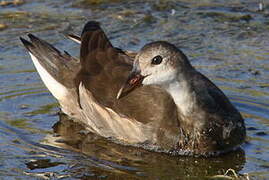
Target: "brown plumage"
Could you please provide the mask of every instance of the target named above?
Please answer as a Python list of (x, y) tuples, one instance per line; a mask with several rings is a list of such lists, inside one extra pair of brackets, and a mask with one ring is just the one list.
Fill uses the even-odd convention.
[[(137, 146), (156, 151), (167, 152), (172, 152), (176, 154), (195, 155), (203, 155), (207, 156), (214, 155), (229, 151), (240, 145), (244, 141), (245, 133), (244, 123), (242, 117), (225, 96), (215, 85), (191, 66), (184, 54), (175, 47), (165, 42), (157, 42), (148, 45), (137, 54), (120, 50), (111, 44), (103, 31), (100, 27), (98, 22), (90, 21), (85, 26), (82, 32), (81, 38), (74, 35), (69, 36), (77, 42), (81, 41), (80, 60), (78, 61), (66, 53), (62, 53), (44, 41), (39, 39), (32, 35), (29, 35), (31, 42), (21, 38), (23, 43), (30, 53), (37, 69), (42, 79), (48, 88), (60, 103), (62, 110), (76, 121), (82, 122), (88, 129), (95, 133), (105, 137), (109, 137), (120, 143)], [(117, 94), (133, 68), (134, 58), (136, 55), (135, 62), (141, 63), (141, 67), (148, 62), (145, 61), (150, 56), (155, 47), (159, 47), (164, 48), (165, 52), (183, 60), (182, 62), (189, 66), (184, 74), (189, 77), (187, 83), (190, 87), (191, 91), (196, 93), (195, 106), (191, 115), (186, 115), (180, 111), (180, 107), (175, 100), (165, 88), (161, 85), (146, 85), (127, 92), (124, 97), (117, 99)], [(176, 61), (171, 60), (167, 62), (177, 68)], [(59, 87), (63, 93), (59, 93), (55, 87)], [(151, 78), (145, 78), (142, 83)], [(197, 122), (203, 122), (201, 126)]]

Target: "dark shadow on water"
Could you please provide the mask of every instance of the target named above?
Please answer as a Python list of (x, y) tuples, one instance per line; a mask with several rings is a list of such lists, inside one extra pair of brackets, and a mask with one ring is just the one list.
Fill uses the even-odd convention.
[(206, 179), (211, 176), (219, 174), (224, 174), (226, 170), (231, 168), (238, 172), (243, 168), (246, 161), (244, 151), (240, 149), (234, 152), (223, 155), (219, 157), (209, 158), (201, 158), (177, 156), (172, 156), (165, 154), (151, 152), (133, 147), (129, 147), (116, 144), (104, 138), (95, 135), (87, 131), (82, 125), (71, 120), (66, 115), (60, 114), (60, 120), (53, 127), (54, 131), (57, 135), (48, 138), (49, 144), (81, 153), (81, 157), (76, 155), (77, 159), (74, 159), (76, 166), (70, 169), (70, 173), (84, 179), (94, 176), (97, 177), (105, 175), (106, 179), (139, 179), (143, 178), (150, 179), (173, 179), (177, 178), (184, 179)]

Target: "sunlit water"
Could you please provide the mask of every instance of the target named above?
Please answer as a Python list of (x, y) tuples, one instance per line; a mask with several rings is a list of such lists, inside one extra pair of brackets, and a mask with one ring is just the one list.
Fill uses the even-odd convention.
[[(10, 6), (0, 7), (0, 23), (8, 26), (0, 31), (0, 179), (34, 179), (38, 178), (119, 179), (202, 179), (219, 174), (224, 174), (227, 169), (232, 168), (239, 174), (248, 173), (252, 179), (269, 179), (269, 31), (269, 9), (258, 13), (258, 1), (226, 1), (222, 0), (214, 1), (168, 1), (111, 1), (100, 1), (104, 3), (93, 5), (84, 1), (41, 1), (27, 2), (19, 6)], [(70, 32), (79, 34), (83, 25), (88, 20), (97, 20), (101, 22), (103, 27), (115, 46), (126, 49), (137, 50), (146, 43), (157, 40), (164, 40), (172, 42), (183, 50), (197, 69), (206, 75), (222, 89), (244, 116), (247, 128), (247, 142), (242, 146), (242, 150), (216, 158), (209, 158), (171, 157), (167, 155), (154, 153), (129, 147), (123, 147), (86, 133), (80, 125), (72, 123), (64, 118), (59, 123), (58, 106), (56, 101), (44, 86), (35, 70), (29, 56), (17, 38), (30, 32), (48, 41), (60, 49), (65, 50), (77, 57), (79, 50), (78, 45), (65, 38), (64, 34)]]

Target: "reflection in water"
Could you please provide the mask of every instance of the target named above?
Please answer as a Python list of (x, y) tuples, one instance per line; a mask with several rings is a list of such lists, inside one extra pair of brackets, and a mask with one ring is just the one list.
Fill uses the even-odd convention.
[[(51, 136), (47, 137), (48, 143), (49, 144), (79, 152), (81, 152), (86, 155), (87, 159), (91, 159), (92, 163), (93, 164), (83, 165), (79, 168), (86, 168), (98, 174), (108, 174), (119, 177), (126, 177), (126, 172), (130, 178), (144, 176), (148, 178), (173, 178), (178, 177), (182, 178), (193, 177), (206, 177), (218, 174), (223, 174), (227, 169), (231, 168), (239, 172), (243, 167), (245, 163), (245, 155), (243, 150), (239, 150), (216, 158), (200, 158), (176, 156), (171, 156), (164, 154), (151, 152), (133, 147), (128, 147), (116, 144), (101, 137), (95, 135), (89, 132), (80, 124), (70, 119), (65, 114), (59, 114), (60, 121), (55, 124), (53, 128), (55, 133), (59, 136)], [(86, 173), (89, 171), (84, 171), (80, 173)]]

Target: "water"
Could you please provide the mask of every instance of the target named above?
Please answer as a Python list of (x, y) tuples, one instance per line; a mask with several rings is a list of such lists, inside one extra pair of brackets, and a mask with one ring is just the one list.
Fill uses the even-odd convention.
[[(215, 0), (189, 1), (185, 0), (177, 1), (170, 0), (148, 1), (92, 0), (84, 1), (80, 0), (72, 1), (66, 0), (58, 1), (46, 0), (27, 1), (21, 5), (0, 6), (0, 24), (5, 24), (7, 28), (0, 28), (0, 169), (0, 179), (77, 179), (197, 179), (206, 179), (214, 175), (224, 174), (227, 169), (232, 168), (239, 174), (247, 173), (251, 179), (269, 179), (269, 53), (268, 49), (269, 29), (269, 9), (265, 0), (265, 11), (258, 11), (258, 1), (252, 0), (239, 0), (233, 1)], [(166, 40), (172, 42), (182, 49), (197, 69), (206, 75), (224, 91), (244, 116), (247, 128), (247, 141), (239, 151), (215, 158), (209, 158), (171, 157), (167, 155), (150, 152), (130, 147), (124, 147), (86, 133), (81, 126), (68, 121), (63, 116), (59, 122), (57, 102), (44, 86), (35, 70), (29, 56), (17, 38), (30, 32), (48, 41), (60, 49), (68, 51), (71, 55), (78, 56), (79, 46), (63, 37), (65, 33), (74, 33), (79, 34), (83, 25), (88, 20), (96, 20), (101, 22), (103, 27), (115, 46), (131, 50), (139, 50), (145, 43), (158, 40)]]

